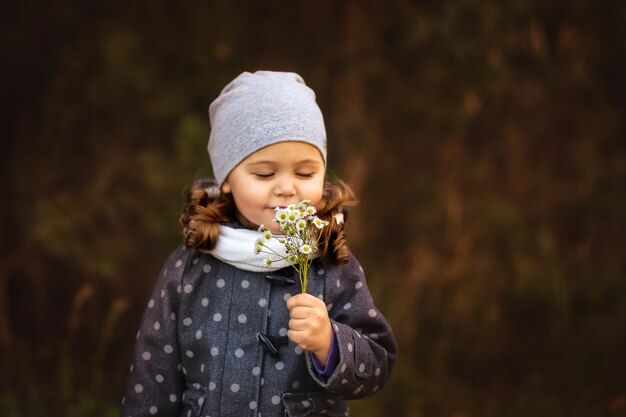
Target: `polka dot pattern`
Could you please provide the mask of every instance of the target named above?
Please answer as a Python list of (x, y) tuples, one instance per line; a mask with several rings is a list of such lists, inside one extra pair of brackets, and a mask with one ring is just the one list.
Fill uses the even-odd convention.
[[(271, 358), (259, 345), (255, 336), (259, 330), (272, 337), (287, 337), (289, 314), (284, 304), (298, 287), (273, 285), (270, 281), (255, 278), (249, 273), (233, 274), (220, 261), (203, 254), (192, 255), (182, 249), (169, 262), (163, 270), (162, 288), (157, 288), (147, 304), (145, 326), (137, 333), (138, 343), (144, 343), (138, 350), (129, 378), (133, 378), (125, 397), (122, 416), (163, 415), (173, 405), (177, 407), (194, 402), (203, 410), (201, 417), (218, 416), (211, 399), (218, 390), (220, 396), (225, 396), (252, 415), (270, 417), (284, 414), (282, 391), (308, 392), (311, 388), (307, 369), (294, 369), (293, 363), (305, 364), (304, 350), (291, 341), (279, 348), (280, 358)], [(381, 324), (382, 316), (372, 303), (365, 279), (357, 273), (358, 263), (351, 261), (340, 274), (332, 265), (325, 270), (316, 259), (312, 272), (318, 277), (310, 282), (309, 293), (324, 302), (332, 323), (342, 357), (332, 389), (343, 395), (368, 396), (386, 383), (386, 359), (371, 356), (370, 349), (362, 349), (361, 345), (376, 343), (375, 339), (388, 340), (386, 328)], [(300, 397), (298, 406), (305, 409), (344, 414), (343, 403)], [(167, 361), (174, 361), (171, 373), (150, 374), (148, 370)], [(187, 389), (192, 387), (199, 392), (184, 395), (177, 385), (183, 377), (187, 382)], [(239, 379), (237, 372), (229, 373), (228, 368), (236, 367), (245, 375)], [(171, 337), (172, 329), (178, 332), (176, 339)], [(134, 409), (139, 403), (143, 404), (142, 410)], [(360, 329), (353, 326), (358, 319)]]

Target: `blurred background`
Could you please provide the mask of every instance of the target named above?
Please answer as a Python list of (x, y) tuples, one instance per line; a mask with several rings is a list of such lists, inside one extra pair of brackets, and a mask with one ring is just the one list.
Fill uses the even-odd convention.
[(260, 1), (41, 2), (25, 0), (0, 5), (0, 70), (3, 80), (0, 122), (0, 415), (9, 417), (116, 416), (140, 317), (165, 257), (182, 241), (177, 221), (185, 187), (212, 172), (206, 150), (209, 131), (207, 107), (229, 81), (245, 70), (267, 69), (297, 71), (315, 91), (326, 120), (329, 143), (329, 172), (352, 185), (362, 201), (350, 218), (349, 242), (366, 271), (373, 297), (394, 328), (401, 352), (389, 385), (373, 398), (351, 403), (355, 417), (626, 416), (626, 240), (626, 123), (626, 2), (604, 0), (392, 1), (325, 0), (280, 2)]

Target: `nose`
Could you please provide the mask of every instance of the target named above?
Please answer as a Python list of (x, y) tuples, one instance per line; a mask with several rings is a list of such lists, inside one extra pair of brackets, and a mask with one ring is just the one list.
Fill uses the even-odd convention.
[(296, 190), (294, 182), (289, 178), (279, 178), (279, 180), (276, 184), (275, 191), (275, 195), (283, 197), (290, 197), (296, 195)]

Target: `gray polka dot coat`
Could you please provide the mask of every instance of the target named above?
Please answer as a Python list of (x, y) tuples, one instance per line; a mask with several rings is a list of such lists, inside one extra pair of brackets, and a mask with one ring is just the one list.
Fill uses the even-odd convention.
[(396, 344), (389, 325), (373, 303), (362, 269), (353, 256), (346, 265), (340, 266), (318, 259), (314, 261), (309, 273), (308, 292), (323, 299), (327, 306), (336, 337), (339, 359), (334, 372), (327, 379), (317, 374), (309, 354), (286, 338), (289, 317), (286, 300), (301, 291), (297, 273), (290, 267), (271, 273), (250, 272), (238, 269), (209, 255), (190, 251), (181, 246), (170, 255), (160, 275), (141, 322), (121, 410), (121, 417), (164, 416), (205, 417), (246, 416), (276, 417), (281, 416), (349, 416), (347, 400), (371, 396), (386, 383), (396, 358)]

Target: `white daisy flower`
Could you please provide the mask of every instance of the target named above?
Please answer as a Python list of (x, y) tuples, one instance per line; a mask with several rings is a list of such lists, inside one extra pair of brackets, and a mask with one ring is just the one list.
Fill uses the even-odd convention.
[(297, 221), (296, 226), (297, 230), (300, 231), (304, 230), (306, 228), (307, 224), (307, 223), (305, 220), (301, 219)]
[(319, 229), (321, 229), (328, 223), (324, 221), (317, 217), (314, 217), (312, 223)]
[(286, 221), (287, 221), (288, 217), (288, 215), (287, 211), (283, 209), (277, 208), (276, 214), (275, 217), (275, 221), (279, 223)]
[(299, 251), (303, 254), (308, 255), (312, 253), (313, 253), (313, 247), (307, 244), (303, 244), (305, 245), (300, 246)]

